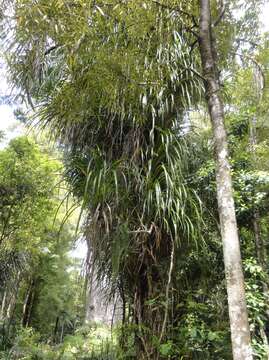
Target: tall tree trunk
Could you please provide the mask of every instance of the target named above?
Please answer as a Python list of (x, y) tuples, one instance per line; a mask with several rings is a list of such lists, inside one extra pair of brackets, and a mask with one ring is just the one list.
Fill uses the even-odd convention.
[(57, 342), (57, 335), (59, 324), (59, 316), (57, 316), (56, 319), (54, 329), (53, 336), (53, 340), (56, 345)]
[(24, 303), (23, 309), (22, 324), (23, 327), (28, 327), (30, 323), (32, 310), (34, 300), (35, 292), (35, 282), (36, 281), (32, 280), (27, 291), (26, 297)]
[(264, 269), (264, 245), (263, 240), (261, 236), (260, 225), (260, 215), (258, 209), (255, 208), (253, 212), (253, 218), (252, 223), (253, 221), (253, 227), (255, 242), (256, 252), (259, 265)]
[(93, 250), (89, 239), (87, 238), (86, 237), (87, 247), (86, 269), (86, 274), (84, 288), (84, 294), (85, 310), (84, 323), (88, 323), (94, 320), (93, 317), (93, 310), (94, 310), (91, 297), (92, 297), (93, 279), (94, 262), (93, 255)]
[(7, 296), (7, 290), (5, 290), (2, 298), (1, 306), (1, 310), (0, 319), (4, 319), (5, 317), (6, 300)]
[[(15, 277), (17, 277), (15, 286), (11, 290), (9, 299), (9, 303), (8, 307), (6, 311), (7, 327), (7, 331), (6, 329), (7, 338), (9, 335), (10, 329), (12, 324), (15, 312), (17, 301), (17, 299), (20, 287), (21, 275), (21, 271), (18, 271), (17, 276)], [(13, 291), (14, 289), (15, 287), (15, 291)]]
[(241, 257), (234, 202), (232, 190), (232, 184), (228, 154), (228, 148), (226, 132), (224, 125), (224, 111), (220, 93), (219, 76), (216, 61), (216, 53), (212, 31), (210, 5), (210, 0), (200, 0), (199, 42), (206, 93), (206, 99), (212, 124), (213, 130), (215, 152), (217, 195), (222, 240), (223, 244), (225, 272), (227, 285), (229, 316), (230, 320), (231, 336), (234, 360), (249, 360), (253, 359), (252, 355), (250, 335), (244, 287), (244, 280), (242, 268)]

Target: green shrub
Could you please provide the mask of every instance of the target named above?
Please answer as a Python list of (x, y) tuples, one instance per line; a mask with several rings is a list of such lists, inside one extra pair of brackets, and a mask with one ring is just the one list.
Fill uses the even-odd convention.
[(111, 333), (108, 327), (95, 324), (88, 327), (79, 328), (74, 335), (67, 335), (64, 339), (63, 343), (56, 345), (47, 344), (40, 341), (40, 335), (31, 328), (19, 328), (13, 345), (9, 352), (2, 352), (0, 359), (11, 360), (95, 360), (114, 360), (118, 359), (115, 354), (117, 345), (115, 340), (112, 339)]

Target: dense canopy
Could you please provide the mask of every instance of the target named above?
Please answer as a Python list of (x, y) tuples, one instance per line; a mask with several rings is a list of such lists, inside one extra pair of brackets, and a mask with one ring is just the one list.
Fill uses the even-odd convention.
[[(1, 0), (3, 39), (2, 43), (10, 81), (25, 112), (23, 120), (34, 131), (37, 143), (26, 137), (14, 139), (0, 154), (0, 182), (1, 272), (0, 285), (2, 340), (3, 355), (16, 359), (104, 359), (212, 359), (269, 359), (268, 296), (268, 203), (269, 181), (267, 128), (268, 106), (268, 39), (261, 29), (258, 18), (263, 1), (105, 0), (57, 0), (49, 2), (41, 0)], [(107, 326), (94, 323), (96, 287), (108, 303), (113, 339), (107, 337), (94, 348), (99, 327), (107, 335)], [(69, 253), (77, 237), (86, 243), (83, 270), (79, 275), (78, 265)], [(44, 136), (54, 142), (56, 149), (51, 149)], [(36, 134), (41, 129), (44, 137)]]

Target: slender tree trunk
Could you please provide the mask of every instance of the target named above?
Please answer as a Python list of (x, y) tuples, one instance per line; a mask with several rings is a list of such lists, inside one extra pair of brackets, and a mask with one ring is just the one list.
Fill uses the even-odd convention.
[(15, 312), (17, 301), (18, 294), (19, 292), (21, 277), (21, 272), (19, 271), (17, 275), (15, 290), (14, 293), (12, 290), (14, 289), (11, 289), (11, 294), (9, 300), (9, 304), (6, 313), (7, 324), (7, 328), (6, 333), (8, 337), (9, 335), (10, 329), (12, 324)]
[(263, 240), (261, 236), (260, 227), (260, 215), (258, 210), (256, 209), (254, 209), (253, 216), (253, 221), (252, 219), (253, 224), (253, 228), (255, 241), (256, 252), (259, 265), (264, 269), (264, 247)]
[(35, 292), (35, 284), (34, 280), (32, 280), (28, 289), (24, 303), (23, 309), (22, 326), (24, 327), (28, 327), (30, 323), (32, 310), (34, 300)]
[(86, 274), (84, 288), (84, 294), (85, 310), (84, 323), (88, 323), (94, 320), (93, 317), (93, 310), (94, 310), (92, 302), (93, 276), (94, 278), (94, 265), (93, 252), (91, 244), (89, 239), (86, 239), (87, 244), (87, 248), (86, 269)]
[(216, 61), (214, 42), (212, 31), (210, 7), (210, 0), (199, 0), (200, 6), (199, 43), (202, 63), (206, 94), (206, 98), (213, 129), (215, 152), (217, 194), (221, 233), (223, 245), (225, 271), (227, 287), (229, 315), (230, 320), (231, 336), (234, 360), (253, 360), (252, 353), (247, 311), (244, 286), (244, 280), (242, 268), (241, 257), (234, 202), (232, 190), (232, 184), (228, 154), (228, 148), (226, 132), (224, 125), (224, 111), (220, 93), (219, 76)]
[(1, 306), (1, 310), (0, 319), (4, 319), (5, 317), (6, 300), (7, 296), (7, 290), (5, 290), (3, 296)]
[(57, 335), (59, 323), (59, 316), (57, 316), (55, 323), (53, 335), (53, 340), (56, 345), (57, 342)]
[(64, 318), (62, 324), (61, 328), (60, 343), (64, 342), (63, 341), (64, 335)]

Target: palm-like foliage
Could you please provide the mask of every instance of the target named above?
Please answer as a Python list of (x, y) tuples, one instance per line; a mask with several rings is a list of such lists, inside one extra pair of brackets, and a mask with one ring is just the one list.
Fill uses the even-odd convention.
[[(22, 89), (32, 104), (36, 106), (38, 120), (41, 126), (48, 126), (66, 148), (66, 174), (73, 191), (81, 198), (88, 215), (84, 233), (90, 238), (99, 279), (109, 284), (112, 291), (119, 291), (124, 302), (128, 301), (133, 307), (133, 321), (151, 327), (156, 335), (160, 334), (160, 318), (167, 315), (167, 303), (154, 313), (146, 304), (147, 300), (161, 296), (160, 289), (167, 286), (166, 296), (170, 291), (171, 273), (167, 284), (168, 272), (172, 271), (174, 259), (174, 249), (186, 249), (191, 241), (198, 242), (200, 219), (200, 203), (192, 187), (188, 169), (188, 147), (184, 139), (187, 125), (186, 111), (199, 96), (200, 82), (195, 73), (195, 58), (191, 55), (192, 29), (192, 20), (186, 11), (192, 5), (182, 0), (176, 8), (172, 0), (163, 8), (155, 1), (103, 2), (79, 1), (72, 3), (59, 1), (49, 5), (44, 1), (33, 2), (24, 0), (15, 2), (14, 43), (10, 43), (9, 60), (12, 65), (12, 78)], [(149, 351), (141, 339), (145, 352)]]

